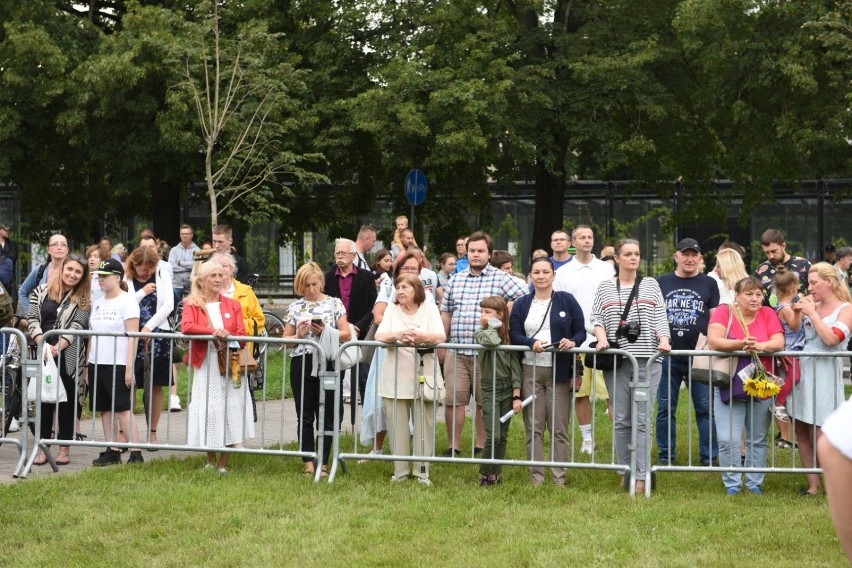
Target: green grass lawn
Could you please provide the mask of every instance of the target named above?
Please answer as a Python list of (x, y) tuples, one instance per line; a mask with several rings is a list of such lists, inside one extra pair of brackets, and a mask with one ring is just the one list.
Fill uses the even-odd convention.
[[(0, 566), (269, 566), (680, 566), (848, 566), (834, 532), (824, 497), (805, 498), (797, 494), (805, 475), (769, 474), (764, 485), (767, 494), (726, 496), (718, 473), (659, 473), (653, 499), (631, 498), (617, 487), (619, 475), (608, 471), (570, 470), (567, 488), (530, 485), (525, 467), (506, 467), (503, 486), (480, 489), (476, 465), (432, 465), (432, 488), (411, 482), (391, 483), (391, 462), (354, 463), (330, 485), (303, 477), (300, 459), (234, 455), (230, 475), (201, 470), (203, 457), (160, 459), (146, 452), (146, 464), (87, 470), (81, 473), (22, 481), (0, 487), (0, 531)], [(600, 401), (595, 407), (598, 430), (598, 461), (609, 461), (611, 450), (606, 406)], [(679, 463), (686, 463), (688, 396), (684, 396), (678, 412)], [(508, 456), (519, 460), (525, 456), (522, 420), (512, 420)], [(270, 374), (268, 398), (281, 395), (281, 356)], [(795, 457), (790, 450), (775, 453), (778, 466), (788, 466)], [(446, 429), (438, 424), (437, 452), (446, 448)], [(342, 452), (352, 451), (354, 440), (347, 434), (341, 440)], [(471, 448), (469, 423), (462, 443), (466, 453)]]
[[(232, 458), (232, 472), (225, 476), (201, 469), (203, 457), (161, 460), (147, 455), (143, 466), (91, 469), (81, 473), (18, 482), (0, 489), (2, 566), (267, 566), (566, 566), (589, 565), (616, 566), (843, 566), (847, 564), (831, 524), (825, 499), (798, 496), (803, 475), (768, 475), (763, 496), (725, 494), (718, 474), (688, 473), (660, 474), (653, 499), (633, 499), (617, 488), (618, 475), (610, 472), (575, 470), (569, 473), (567, 488), (530, 486), (525, 468), (505, 468), (502, 487), (480, 489), (476, 465), (434, 465), (432, 471), (433, 487), (391, 483), (392, 463), (349, 464), (348, 474), (339, 476), (333, 485), (314, 483), (303, 475), (299, 459), (237, 455)], [(522, 422), (513, 420), (508, 456), (524, 457)], [(438, 445), (445, 448), (445, 428), (439, 425)], [(599, 458), (608, 456), (608, 442), (600, 443)], [(341, 442), (347, 451), (354, 443), (347, 435)]]

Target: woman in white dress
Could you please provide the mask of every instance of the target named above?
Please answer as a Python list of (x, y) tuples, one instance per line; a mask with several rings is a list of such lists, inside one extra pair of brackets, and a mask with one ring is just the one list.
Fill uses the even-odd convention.
[[(802, 352), (845, 352), (848, 344), (852, 325), (852, 298), (846, 285), (839, 280), (836, 269), (828, 263), (822, 262), (811, 267), (808, 278), (809, 295), (792, 305), (793, 309), (804, 314), (802, 326), (805, 332), (805, 344)], [(820, 434), (820, 430), (827, 417), (843, 403), (844, 395), (841, 358), (811, 358), (803, 357), (801, 361), (801, 381), (796, 385), (787, 401), (788, 413), (794, 420), (796, 437), (803, 466), (808, 469), (815, 466), (815, 446)], [(808, 474), (808, 487), (801, 491), (803, 495), (817, 495), (820, 490), (820, 475)]]
[[(187, 443), (191, 446), (203, 446), (209, 448), (242, 447), (245, 440), (254, 437), (254, 427), (247, 381), (235, 381), (219, 372), (217, 349), (223, 342), (233, 349), (241, 346), (227, 339), (231, 336), (245, 336), (242, 309), (238, 302), (223, 295), (222, 288), (224, 277), (222, 266), (213, 260), (200, 264), (192, 289), (192, 293), (186, 298), (181, 327), (183, 333), (189, 335), (211, 335), (217, 338), (213, 341), (192, 341), (190, 348), (190, 364), (195, 370), (192, 386), (192, 393), (189, 409)], [(208, 451), (205, 469), (217, 467), (220, 473), (227, 473), (229, 452), (221, 452), (217, 458), (216, 451)]]

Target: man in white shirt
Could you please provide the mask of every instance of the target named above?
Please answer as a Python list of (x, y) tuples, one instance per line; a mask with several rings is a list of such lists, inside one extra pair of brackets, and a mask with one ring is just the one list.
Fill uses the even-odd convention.
[[(594, 242), (594, 232), (588, 225), (578, 225), (573, 231), (572, 238), (576, 251), (572, 260), (557, 270), (553, 286), (554, 290), (567, 292), (573, 295), (579, 304), (584, 315), (587, 339), (580, 347), (587, 347), (594, 339), (594, 329), (590, 319), (596, 292), (600, 283), (613, 277), (615, 273), (612, 265), (597, 258), (592, 253)], [(581, 453), (592, 454), (594, 450), (594, 443), (592, 437), (592, 413), (590, 397), (608, 399), (608, 394), (601, 371), (596, 371), (586, 368), (583, 373), (583, 379), (579, 390), (575, 393), (577, 421), (583, 438)]]

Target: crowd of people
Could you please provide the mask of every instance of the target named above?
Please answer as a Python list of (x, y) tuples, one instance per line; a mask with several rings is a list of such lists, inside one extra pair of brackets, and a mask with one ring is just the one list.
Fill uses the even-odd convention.
[[(67, 330), (120, 334), (127, 332), (160, 333), (173, 331), (170, 319), (179, 303), (184, 304), (181, 332), (190, 335), (212, 335), (212, 341), (191, 341), (187, 362), (195, 372), (189, 408), (187, 443), (208, 448), (238, 447), (254, 435), (253, 396), (233, 367), (221, 368), (220, 351), (237, 353), (242, 346), (228, 337), (257, 334), (264, 326), (264, 315), (252, 288), (246, 284), (248, 269), (246, 261), (232, 252), (232, 229), (227, 225), (214, 226), (212, 246), (206, 249), (193, 244), (193, 227), (184, 224), (180, 229), (181, 243), (168, 249), (147, 229), (141, 233), (138, 247), (128, 252), (123, 245), (113, 246), (107, 237), (86, 248), (85, 256), (70, 253), (67, 239), (62, 234), (52, 234), (47, 244), (48, 261), (33, 267), (16, 292), (21, 325), (37, 343), (48, 331), (44, 358), (54, 358), (68, 400), (52, 404), (42, 403), (40, 430), (43, 437), (54, 437), (61, 441), (83, 436), (75, 425), (88, 398), (90, 411), (100, 412), (105, 441), (117, 447), (107, 447), (92, 463), (97, 467), (121, 463), (121, 454), (130, 449), (129, 464), (145, 461), (135, 443), (158, 444), (157, 429), (163, 409), (182, 411), (177, 389), (177, 365), (184, 362), (183, 353), (170, 340), (158, 337), (137, 339), (116, 335), (87, 336), (61, 333)], [(40, 451), (33, 464), (42, 466), (50, 461), (60, 466), (71, 462), (70, 446), (60, 444), (56, 457)], [(206, 466), (227, 473), (228, 451), (218, 455), (209, 452)], [(134, 410), (137, 390), (142, 390), (145, 426), (144, 435), (140, 435)], [(5, 251), (18, 250), (5, 241)], [(0, 227), (0, 236), (8, 234), (8, 227)]]
[[(359, 395), (364, 405), (360, 440), (381, 454), (387, 433), (393, 455), (432, 455), (436, 406), (417, 392), (422, 382), (445, 382), (443, 401), (447, 435), (446, 457), (465, 455), (461, 445), (467, 406), (473, 410), (472, 456), (503, 459), (509, 422), (498, 419), (507, 413), (523, 413), (528, 460), (545, 461), (545, 431), (550, 431), (550, 461), (567, 462), (570, 450), (570, 411), (574, 409), (581, 436), (580, 453), (595, 453), (591, 400), (608, 400), (618, 464), (629, 465), (631, 444), (644, 448), (650, 420), (656, 425), (657, 464), (693, 465), (693, 455), (679, 460), (676, 413), (683, 385), (692, 399), (698, 436), (697, 462), (704, 466), (766, 468), (770, 422), (775, 418), (783, 435), (776, 441), (782, 446), (797, 443), (803, 466), (812, 467), (817, 460), (814, 446), (825, 418), (843, 401), (842, 367), (840, 359), (773, 357), (779, 351), (830, 352), (847, 349), (852, 312), (844, 267), (852, 262), (852, 248), (835, 251), (835, 264), (810, 262), (787, 252), (783, 234), (773, 228), (762, 233), (761, 244), (767, 258), (751, 276), (745, 268), (745, 250), (735, 242), (724, 242), (716, 252), (716, 265), (706, 274), (702, 246), (691, 237), (680, 240), (673, 255), (675, 271), (656, 278), (642, 277), (640, 243), (629, 238), (601, 248), (601, 258), (594, 256), (594, 232), (588, 225), (552, 232), (551, 251), (535, 250), (527, 278), (513, 272), (514, 258), (506, 251), (494, 250), (490, 236), (480, 231), (456, 240), (457, 252), (440, 254), (437, 274), (431, 270), (404, 217), (398, 217), (392, 249), (379, 249), (371, 266), (366, 254), (377, 241), (374, 227), (361, 227), (356, 246), (343, 238), (336, 242), (336, 267), (324, 275), (325, 290), (343, 301), (345, 311), (357, 304), (357, 338), (370, 337), (393, 345), (377, 348), (358, 374), (368, 378)], [(692, 357), (678, 353), (695, 349), (700, 336), (707, 336), (712, 350), (759, 354), (763, 366), (782, 377), (783, 392), (773, 399), (743, 392), (742, 381), (734, 380), (727, 389), (692, 380)], [(581, 356), (571, 352), (575, 347), (624, 349), (639, 361), (639, 383), (647, 381), (653, 417), (632, 415), (631, 365), (604, 366), (604, 354)], [(397, 462), (392, 481), (413, 478), (428, 483), (428, 464)], [(502, 344), (528, 347), (521, 357), (497, 357), (486, 348)], [(644, 491), (650, 465), (639, 451), (635, 490)], [(742, 475), (725, 471), (721, 478), (728, 494), (743, 490)], [(483, 465), (480, 484), (489, 486), (501, 483), (499, 466)], [(754, 493), (763, 493), (763, 473), (747, 473), (744, 487)], [(296, 306), (288, 313), (288, 337), (305, 321)], [(356, 288), (359, 270), (372, 276), (377, 293)], [(425, 355), (419, 353), (444, 341), (469, 346)], [(554, 466), (550, 471), (552, 484), (565, 485), (566, 469)], [(529, 467), (530, 483), (545, 483), (545, 468)], [(819, 476), (809, 475), (805, 495), (819, 493)], [(739, 356), (738, 372), (752, 360), (751, 356)], [(442, 330), (435, 330), (434, 317), (441, 317)], [(816, 376), (830, 375), (831, 380), (815, 381)], [(634, 421), (638, 440), (631, 440)], [(363, 310), (372, 301), (372, 314)]]
[[(294, 277), (298, 299), (288, 306), (283, 337), (316, 340), (328, 354), (350, 339), (375, 339), (388, 345), (375, 349), (350, 371), (355, 386), (351, 397), (364, 405), (361, 439), (378, 455), (388, 437), (393, 455), (433, 455), (437, 409), (443, 404), (448, 437), (444, 457), (461, 456), (467, 406), (473, 406), (473, 457), (504, 458), (509, 421), (500, 416), (523, 414), (528, 460), (546, 460), (545, 431), (550, 432), (550, 461), (566, 462), (570, 456), (572, 408), (581, 434), (580, 454), (594, 455), (596, 450), (591, 401), (608, 400), (618, 464), (629, 466), (632, 443), (644, 448), (651, 418), (632, 406), (632, 367), (603, 353), (579, 355), (574, 348), (623, 349), (639, 362), (639, 382), (648, 382), (660, 465), (693, 464), (693, 455), (679, 461), (676, 412), (684, 383), (692, 400), (698, 434), (698, 461), (706, 466), (765, 468), (771, 420), (779, 423), (781, 444), (797, 444), (804, 467), (815, 466), (821, 425), (844, 400), (840, 359), (807, 357), (808, 352), (826, 353), (846, 351), (852, 319), (845, 271), (852, 262), (852, 249), (832, 250), (834, 265), (789, 255), (782, 232), (769, 228), (760, 239), (766, 258), (751, 277), (745, 267), (743, 247), (729, 241), (717, 249), (715, 267), (705, 274), (702, 245), (689, 237), (676, 243), (674, 272), (656, 278), (642, 277), (640, 244), (625, 238), (595, 254), (595, 234), (590, 226), (552, 232), (551, 251), (534, 250), (528, 275), (515, 274), (513, 256), (495, 249), (490, 236), (481, 230), (457, 239), (455, 253), (443, 253), (434, 272), (405, 217), (398, 217), (391, 248), (376, 250), (377, 229), (364, 225), (354, 240), (336, 239), (333, 266), (327, 271), (315, 263), (304, 264)], [(85, 257), (69, 253), (64, 235), (50, 236), (47, 262), (34, 267), (17, 292), (32, 337), (54, 329), (157, 332), (170, 330), (168, 318), (178, 303), (184, 301), (183, 333), (213, 336), (213, 341), (192, 341), (187, 364), (194, 369), (188, 440), (193, 446), (238, 447), (254, 435), (252, 391), (217, 361), (223, 349), (240, 349), (229, 337), (257, 333), (265, 318), (248, 279), (248, 263), (233, 252), (231, 228), (217, 225), (209, 250), (194, 245), (192, 227), (183, 225), (179, 243), (165, 252), (150, 230), (142, 233), (139, 248), (122, 252), (105, 239), (87, 248)], [(70, 402), (43, 406), (42, 432), (55, 428), (58, 440), (70, 439), (87, 391), (91, 410), (100, 412), (106, 440), (129, 445), (156, 441), (161, 411), (181, 402), (165, 398), (184, 356), (167, 340), (104, 337), (90, 342), (77, 335), (50, 335), (49, 355), (61, 356), (60, 374)], [(303, 342), (288, 351), (300, 450), (314, 453), (317, 435), (326, 436), (320, 459), (305, 458), (305, 474), (327, 472), (335, 412), (325, 412), (325, 424), (317, 425), (321, 396), (330, 410), (336, 399), (320, 387), (319, 374), (334, 367)], [(702, 334), (715, 351), (760, 353), (760, 358), (740, 357), (737, 372), (755, 360), (785, 380), (778, 397), (762, 398), (744, 391), (740, 380), (720, 389), (691, 379), (692, 358), (677, 353), (695, 348)], [(395, 462), (393, 480), (431, 483), (428, 463)], [(137, 387), (143, 390), (145, 434), (140, 437), (131, 407)], [(482, 465), (480, 483), (487, 487), (501, 483), (500, 466)], [(743, 490), (742, 475), (725, 470), (721, 478), (728, 494)], [(644, 491), (650, 468), (639, 451), (635, 490)], [(120, 464), (122, 449), (107, 448), (94, 465)], [(762, 494), (763, 473), (747, 472), (744, 488)], [(229, 453), (209, 454), (207, 466), (227, 472)], [(528, 476), (534, 485), (546, 482), (546, 469), (532, 465)], [(519, 357), (491, 349), (499, 344), (528, 347)], [(820, 493), (820, 477), (809, 474), (803, 495)], [(552, 467), (549, 478), (559, 487), (566, 483), (566, 468)], [(69, 448), (61, 445), (55, 463), (69, 463)], [(802, 358), (772, 357), (777, 351), (802, 351)], [(0, 247), (8, 245), (8, 228), (0, 227)], [(131, 447), (129, 462), (142, 462), (141, 452)], [(451, 350), (433, 348), (444, 341), (462, 346)], [(41, 452), (34, 463), (45, 464), (49, 457)]]

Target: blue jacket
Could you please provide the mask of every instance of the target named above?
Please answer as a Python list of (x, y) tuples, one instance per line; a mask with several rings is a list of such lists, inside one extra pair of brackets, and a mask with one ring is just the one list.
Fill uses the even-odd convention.
[[(549, 314), (550, 323), (551, 341), (557, 342), (564, 338), (575, 341), (577, 345), (581, 345), (586, 339), (585, 322), (581, 307), (571, 294), (563, 291), (555, 291), (553, 295), (553, 299)], [(534, 294), (527, 294), (514, 301), (510, 321), (510, 337), (513, 344), (532, 347), (536, 340), (526, 336), (524, 323), (528, 315)], [(571, 352), (560, 352), (555, 354), (555, 365), (556, 381), (565, 382), (573, 376), (574, 368), (575, 354)]]

